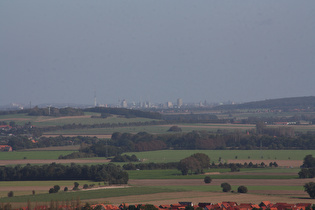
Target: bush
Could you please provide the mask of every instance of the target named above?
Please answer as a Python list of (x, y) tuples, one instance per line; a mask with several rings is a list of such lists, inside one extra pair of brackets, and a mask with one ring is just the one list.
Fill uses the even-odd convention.
[(222, 183), (221, 186), (223, 192), (230, 192), (231, 190), (231, 185), (230, 184), (225, 182), (226, 183)]
[(315, 198), (315, 183), (313, 182), (308, 182), (310, 183), (306, 183), (304, 186), (305, 191), (308, 193), (311, 198)]
[(58, 185), (54, 185), (54, 187), (53, 187), (56, 193), (60, 190), (60, 186)]
[(50, 188), (49, 190), (49, 194), (53, 193), (57, 193), (56, 192), (54, 188)]
[(78, 182), (74, 182), (74, 185), (73, 190), (79, 190), (79, 183)]
[(247, 193), (248, 191), (247, 187), (245, 186), (239, 186), (237, 191), (239, 192), (237, 193)]
[(180, 132), (183, 130), (179, 127), (177, 126), (174, 126), (170, 127), (168, 131), (171, 132)]
[(204, 182), (207, 183), (207, 184), (212, 182), (212, 178), (210, 176), (206, 176), (204, 179)]
[(89, 185), (88, 184), (84, 184), (83, 187), (83, 189), (88, 189), (89, 187)]
[(68, 187), (65, 187), (64, 190), (66, 193), (68, 191)]
[(14, 196), (14, 192), (13, 191), (9, 191), (11, 192), (8, 192), (8, 197), (13, 197)]

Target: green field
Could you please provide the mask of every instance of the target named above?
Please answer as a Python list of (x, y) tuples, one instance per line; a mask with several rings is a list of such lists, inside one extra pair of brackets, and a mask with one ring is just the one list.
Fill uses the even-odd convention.
[[(124, 153), (125, 154), (130, 155), (134, 154), (145, 163), (153, 162), (158, 163), (177, 162), (195, 153), (203, 153), (209, 156), (211, 162), (218, 162), (220, 157), (222, 161), (226, 161), (230, 159), (239, 159), (248, 160), (248, 164), (252, 160), (261, 160), (267, 162), (270, 160), (303, 160), (304, 157), (309, 154), (315, 156), (315, 150), (161, 150), (159, 151), (136, 152)], [(24, 151), (4, 152), (0, 152), (0, 160), (7, 160), (30, 159), (57, 159), (61, 155), (66, 155), (71, 153), (75, 151), (61, 151)]]
[(44, 159), (59, 159), (57, 158), (61, 155), (67, 155), (72, 153), (75, 151), (15, 151), (11, 152), (0, 152), (0, 160), (10, 160), (29, 159), (39, 159), (37, 160)]
[[(0, 202), (6, 203), (9, 202), (28, 202), (26, 201), (35, 202), (48, 202), (52, 200), (57, 201), (74, 201), (78, 198), (81, 200), (93, 199), (97, 199), (104, 198), (104, 202), (107, 198), (112, 197), (116, 197), (132, 195), (141, 195), (157, 193), (170, 192), (196, 191), (207, 192), (219, 192), (223, 189), (217, 185), (210, 185), (192, 186), (165, 186), (143, 187), (126, 187), (114, 189), (103, 189), (87, 191), (82, 190), (74, 192), (62, 192), (51, 194), (45, 193), (33, 195), (29, 195), (17, 196), (10, 198), (6, 197), (0, 198)], [(249, 193), (252, 190), (303, 190), (303, 186), (248, 186)], [(232, 185), (232, 190), (237, 191), (238, 186)]]
[(144, 118), (127, 118), (114, 115), (112, 117), (104, 118), (94, 118), (88, 117), (88, 118), (85, 116), (94, 115), (99, 115), (101, 114), (86, 112), (85, 115), (81, 116), (69, 117), (60, 117), (38, 116), (30, 116), (26, 114), (4, 115), (0, 115), (0, 121), (4, 121), (8, 123), (11, 121), (15, 121), (17, 125), (23, 125), (28, 122), (31, 122), (33, 126), (34, 125), (39, 127), (50, 126), (60, 126), (68, 124), (73, 124), (73, 123), (77, 124), (88, 125), (106, 123), (118, 123), (141, 122), (146, 122), (153, 121), (152, 119)]
[(291, 160), (303, 160), (304, 157), (309, 154), (315, 156), (315, 150), (163, 150), (161, 151), (137, 152), (138, 153), (132, 152), (128, 153), (124, 153), (130, 155), (134, 154), (140, 159), (147, 163), (152, 162), (162, 163), (169, 162), (177, 162), (184, 158), (185, 158), (195, 153), (203, 153), (209, 156), (211, 162), (218, 162), (219, 158), (224, 161), (231, 159), (239, 159), (244, 159), (248, 160), (248, 164), (252, 160), (286, 160), (290, 159)]
[[(230, 169), (211, 169), (205, 170), (205, 173), (214, 172), (218, 172), (221, 174), (212, 174), (210, 178), (217, 179), (294, 179), (298, 178), (298, 169), (286, 169), (278, 170), (277, 168), (271, 169), (249, 169), (243, 168), (245, 169), (241, 169), (242, 174), (229, 174)], [(130, 179), (204, 179), (205, 175), (204, 174), (196, 175), (187, 175), (183, 176), (179, 170), (173, 169), (169, 169), (165, 170), (129, 170), (128, 173)], [(246, 172), (250, 172), (250, 174), (246, 174)], [(251, 174), (255, 172), (258, 174)], [(267, 174), (261, 174), (265, 172)], [(296, 173), (294, 175), (291, 173)]]
[(0, 198), (0, 202), (27, 202), (28, 200), (32, 202), (45, 202), (53, 200), (64, 201), (68, 201), (75, 200), (80, 197), (80, 200), (93, 199), (113, 197), (133, 195), (142, 195), (155, 193), (166, 192), (177, 192), (183, 190), (170, 189), (159, 187), (124, 187), (126, 188), (110, 189), (105, 189), (85, 191), (81, 190), (77, 191), (53, 193), (54, 194), (40, 194), (33, 196), (19, 196), (8, 198), (9, 197)]
[(62, 130), (47, 132), (43, 134), (50, 135), (48, 134), (61, 135), (110, 135), (115, 132), (128, 133), (137, 133), (141, 132), (154, 133), (167, 133), (168, 128), (170, 127), (166, 127), (153, 125), (151, 126), (135, 126), (121, 127), (101, 128), (81, 129), (76, 129)]

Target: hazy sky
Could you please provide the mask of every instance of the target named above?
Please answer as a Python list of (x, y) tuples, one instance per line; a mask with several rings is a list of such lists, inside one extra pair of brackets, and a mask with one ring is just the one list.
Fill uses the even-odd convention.
[(315, 0), (263, 0), (222, 1), (206, 0), (197, 1), (175, 0), (136, 0), (132, 1), (108, 0), (55, 0), (51, 1), (33, 0), (22, 1), (14, 0), (0, 0), (0, 105), (8, 104), (12, 102), (37, 104), (46, 103), (66, 103), (93, 104), (95, 90), (99, 104), (115, 103), (125, 98), (128, 102), (149, 100), (153, 102), (175, 101), (181, 97), (184, 102), (197, 102), (206, 100), (210, 102), (232, 101), (241, 102), (287, 97), (315, 95)]

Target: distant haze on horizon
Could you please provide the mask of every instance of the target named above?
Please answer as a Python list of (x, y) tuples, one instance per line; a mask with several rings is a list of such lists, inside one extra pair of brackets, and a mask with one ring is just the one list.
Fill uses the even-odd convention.
[(292, 0), (238, 1), (231, 0), (223, 1), (206, 0), (198, 1), (176, 0), (168, 1), (164, 0), (114, 1), (57, 0), (51, 1), (30, 0), (26, 1), (9, 0), (0, 2), (0, 105), (5, 105), (13, 102), (26, 104), (59, 103), (93, 104), (95, 91), (99, 104), (112, 104), (124, 99), (129, 101), (175, 102), (177, 98), (182, 98), (184, 103), (201, 101), (216, 102), (226, 101), (247, 102), (267, 99), (315, 95), (315, 0), (296, 1)]

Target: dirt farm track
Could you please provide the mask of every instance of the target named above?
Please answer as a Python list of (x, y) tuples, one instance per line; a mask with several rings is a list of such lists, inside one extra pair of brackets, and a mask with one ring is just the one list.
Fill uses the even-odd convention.
[[(145, 204), (147, 203), (156, 205), (177, 203), (180, 201), (190, 201), (196, 204), (200, 202), (209, 202), (216, 203), (224, 201), (234, 201), (238, 203), (254, 203), (258, 204), (262, 201), (267, 200), (274, 203), (278, 202), (297, 203), (315, 203), (301, 187), (301, 190), (290, 190), (284, 191), (270, 190), (250, 191), (246, 194), (233, 193), (213, 192), (185, 191), (187, 192), (156, 193), (154, 194), (129, 196), (113, 197), (100, 199), (82, 200), (81, 203), (89, 202), (90, 203), (108, 203), (118, 205), (122, 203), (135, 204)], [(219, 185), (223, 182), (228, 182), (233, 186), (246, 185), (244, 186), (259, 185), (268, 185), (266, 186), (278, 185), (303, 186), (305, 182), (315, 181), (315, 179), (305, 179), (283, 180), (268, 180), (260, 179), (262, 180), (240, 179), (215, 179), (208, 185)], [(129, 180), (129, 186), (185, 186), (185, 185), (197, 186), (206, 185), (202, 180), (194, 180), (189, 179), (185, 180), (167, 179), (162, 180), (158, 179), (154, 179), (150, 180)], [(48, 190), (48, 187), (40, 186), (34, 187), (30, 186), (28, 187), (1, 188), (1, 191), (7, 191), (11, 190), (15, 191)], [(117, 188), (128, 187), (128, 186), (117, 186)], [(24, 205), (20, 203), (16, 203), (13, 205)], [(104, 187), (99, 188), (95, 188), (95, 190), (100, 189), (104, 189)], [(113, 186), (109, 188), (116, 187)]]
[[(271, 190), (251, 191), (246, 194), (215, 192), (199, 192), (195, 191), (167, 193), (160, 193), (148, 195), (127, 196), (119, 197), (106, 198), (106, 202), (119, 205), (122, 201), (130, 204), (147, 203), (158, 205), (161, 204), (168, 204), (177, 203), (180, 201), (190, 201), (196, 204), (200, 202), (209, 202), (216, 203), (224, 201), (234, 201), (240, 203), (260, 203), (261, 201), (268, 200), (272, 202), (284, 202), (291, 203), (312, 202), (307, 193), (304, 192), (302, 186), (300, 191), (283, 191)], [(224, 182), (228, 182), (233, 186), (246, 185), (244, 186), (259, 185), (266, 185), (303, 186), (305, 182), (315, 181), (315, 179), (311, 179), (303, 180), (299, 179), (293, 180), (267, 180), (263, 179), (259, 180), (241, 179), (217, 179), (212, 181), (210, 185), (219, 185)], [(202, 180), (173, 180), (158, 180), (152, 179), (150, 180), (129, 180), (129, 185), (136, 186), (176, 186), (193, 185), (191, 186), (206, 185)], [(104, 200), (97, 199), (93, 202), (104, 202)]]

